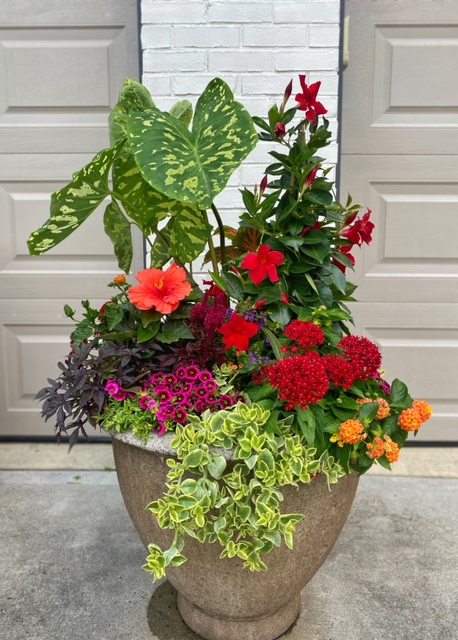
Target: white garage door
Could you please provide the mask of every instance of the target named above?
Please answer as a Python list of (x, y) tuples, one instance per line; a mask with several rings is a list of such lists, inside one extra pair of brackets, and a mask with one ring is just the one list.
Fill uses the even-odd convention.
[(1, 0), (0, 8), (0, 281), (0, 435), (52, 435), (51, 425), (45, 425), (39, 417), (39, 406), (34, 400), (35, 392), (46, 384), (46, 378), (57, 374), (56, 364), (69, 350), (69, 325), (61, 310), (65, 302), (75, 305), (80, 299), (91, 298), (103, 302), (107, 295), (106, 284), (117, 270), (112, 248), (103, 231), (102, 212), (97, 213), (70, 239), (42, 257), (29, 257), (26, 242), (29, 234), (47, 219), (51, 193), (66, 184), (74, 171), (79, 169), (108, 143), (107, 117), (125, 77), (138, 78), (137, 0)]
[(458, 3), (454, 0), (346, 0), (346, 12), (350, 17), (349, 65), (344, 72), (341, 193), (344, 200), (349, 191), (355, 200), (371, 208), (377, 229), (373, 242), (357, 256), (358, 304), (354, 307), (358, 330), (381, 345), (389, 377), (398, 376), (408, 382), (413, 396), (428, 400), (435, 409), (434, 418), (422, 428), (418, 439), (429, 441), (458, 441), (458, 82)]

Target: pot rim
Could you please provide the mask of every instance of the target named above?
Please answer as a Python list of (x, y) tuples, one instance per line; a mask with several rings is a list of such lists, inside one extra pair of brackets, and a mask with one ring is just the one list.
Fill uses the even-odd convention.
[[(176, 449), (170, 445), (175, 435), (172, 431), (159, 436), (155, 433), (150, 434), (148, 441), (144, 442), (130, 430), (122, 433), (114, 431), (109, 432), (112, 438), (129, 445), (161, 455), (167, 455), (176, 458)], [(220, 455), (223, 455), (226, 460), (233, 460), (233, 450), (229, 450), (222, 448), (211, 446), (209, 452)]]

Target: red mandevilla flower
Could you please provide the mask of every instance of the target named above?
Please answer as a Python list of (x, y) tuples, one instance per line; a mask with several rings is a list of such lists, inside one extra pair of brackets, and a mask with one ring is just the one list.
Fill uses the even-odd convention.
[(235, 312), (228, 323), (225, 324), (217, 330), (223, 335), (223, 339), (226, 349), (227, 350), (234, 346), (238, 351), (247, 351), (249, 344), (250, 338), (254, 337), (259, 332), (259, 325), (248, 321), (244, 318)]
[(376, 345), (365, 337), (355, 336), (346, 336), (340, 342), (338, 346), (344, 353), (344, 358), (348, 360), (352, 364), (355, 380), (362, 380), (372, 378), (377, 376), (378, 370), (381, 366), (382, 359), (380, 351)]
[(304, 111), (308, 121), (315, 123), (317, 116), (327, 114), (327, 109), (322, 104), (316, 100), (317, 94), (321, 85), (321, 81), (308, 86), (306, 83), (306, 75), (299, 75), (301, 87), (303, 92), (296, 95), (296, 100), (299, 104), (297, 109)]
[(313, 352), (308, 354), (288, 357), (269, 366), (267, 372), (270, 384), (279, 391), (280, 399), (286, 402), (286, 409), (294, 410), (298, 404), (304, 410), (311, 404), (319, 402), (326, 394), (329, 388), (329, 382), (319, 355)]
[(297, 342), (302, 348), (317, 347), (325, 342), (325, 338), (322, 328), (311, 322), (306, 322), (298, 320), (294, 320), (291, 324), (286, 327), (285, 334), (289, 340)]
[[(352, 226), (341, 234), (348, 239), (353, 244), (360, 246), (364, 243), (369, 244), (372, 240), (372, 232), (375, 226), (370, 220), (371, 210), (368, 209), (366, 213), (363, 217), (355, 222)], [(353, 219), (351, 215), (350, 219)]]
[(321, 167), (317, 166), (310, 172), (305, 181), (306, 183), (306, 185), (311, 186), (314, 182), (316, 179), (318, 171), (320, 168)]
[(247, 269), (251, 279), (255, 285), (260, 285), (267, 276), (268, 276), (272, 283), (278, 282), (279, 278), (276, 267), (282, 265), (284, 261), (284, 255), (278, 251), (272, 251), (269, 245), (261, 245), (256, 253), (249, 253), (241, 263), (242, 268)]
[(319, 231), (322, 229), (322, 225), (320, 222), (316, 222), (313, 226), (309, 226), (305, 227), (301, 233), (301, 236), (305, 236), (311, 231), (315, 230)]
[(286, 128), (284, 124), (282, 123), (278, 123), (275, 127), (274, 132), (277, 139), (279, 139), (285, 136), (286, 132)]

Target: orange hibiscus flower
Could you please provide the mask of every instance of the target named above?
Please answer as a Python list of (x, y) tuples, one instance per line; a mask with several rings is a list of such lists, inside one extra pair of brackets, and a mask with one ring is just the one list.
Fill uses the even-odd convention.
[(136, 277), (141, 284), (130, 288), (129, 293), (129, 299), (133, 305), (142, 310), (148, 310), (155, 309), (161, 313), (168, 314), (176, 310), (180, 302), (191, 293), (191, 287), (190, 283), (186, 281), (186, 271), (174, 263), (165, 271), (155, 268), (147, 269), (138, 273)]

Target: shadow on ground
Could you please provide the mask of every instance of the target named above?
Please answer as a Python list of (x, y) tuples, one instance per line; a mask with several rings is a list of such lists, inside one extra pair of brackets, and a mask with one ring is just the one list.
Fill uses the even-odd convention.
[(177, 593), (174, 587), (170, 583), (166, 581), (158, 587), (149, 601), (147, 609), (147, 618), (149, 627), (154, 637), (160, 640), (202, 640), (201, 637), (191, 630), (183, 621), (177, 607)]

